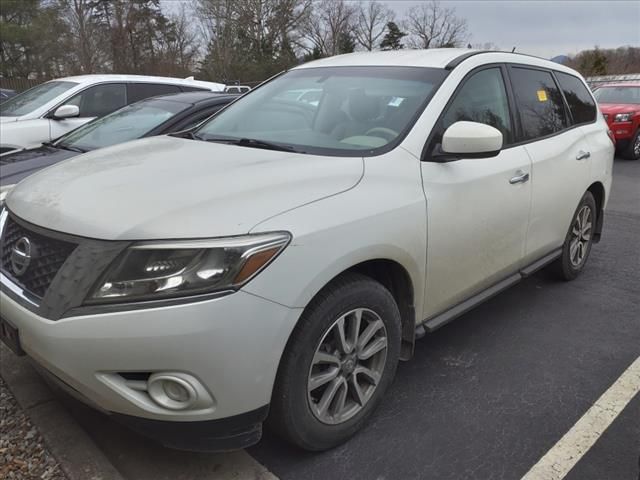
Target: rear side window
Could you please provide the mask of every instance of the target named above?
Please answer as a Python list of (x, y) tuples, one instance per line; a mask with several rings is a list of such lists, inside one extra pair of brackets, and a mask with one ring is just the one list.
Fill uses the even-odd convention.
[(511, 79), (522, 126), (522, 140), (529, 140), (547, 136), (559, 132), (567, 127), (567, 117), (562, 97), (560, 91), (557, 87), (550, 72), (517, 67), (513, 67), (510, 71)]
[(181, 92), (181, 90), (178, 86), (163, 84), (141, 83), (133, 83), (127, 85), (128, 93), (128, 103), (133, 103), (146, 98), (162, 95), (177, 93)]
[(188, 86), (181, 85), (180, 88), (181, 88), (183, 92), (189, 92), (193, 91), (202, 92), (209, 92), (210, 90), (203, 88)]
[(559, 72), (556, 72), (556, 77), (563, 92), (573, 118), (573, 123), (576, 124), (590, 123), (596, 119), (596, 106), (594, 101), (582, 81), (575, 76)]

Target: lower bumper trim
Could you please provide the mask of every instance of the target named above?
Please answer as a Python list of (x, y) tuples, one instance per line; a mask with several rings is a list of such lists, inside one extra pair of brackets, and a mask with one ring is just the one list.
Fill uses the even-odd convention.
[(111, 413), (112, 418), (139, 434), (157, 441), (166, 447), (175, 449), (202, 452), (219, 452), (242, 449), (250, 446), (258, 442), (262, 435), (262, 422), (266, 419), (269, 409), (269, 404), (255, 410), (242, 414), (222, 419), (203, 421), (168, 421), (149, 419), (115, 413)]

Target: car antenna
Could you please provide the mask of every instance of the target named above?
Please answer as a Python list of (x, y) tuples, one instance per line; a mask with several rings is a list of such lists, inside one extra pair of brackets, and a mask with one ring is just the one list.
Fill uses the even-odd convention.
[(515, 45), (512, 49), (511, 53), (514, 53), (516, 49)]

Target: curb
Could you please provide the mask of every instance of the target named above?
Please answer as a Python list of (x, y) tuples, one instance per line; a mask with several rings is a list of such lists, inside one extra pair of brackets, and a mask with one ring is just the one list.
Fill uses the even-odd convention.
[(19, 405), (42, 435), (47, 446), (69, 480), (125, 480), (122, 476), (87, 434), (75, 421), (25, 357), (19, 358), (12, 354), (4, 345), (0, 345), (0, 373)]

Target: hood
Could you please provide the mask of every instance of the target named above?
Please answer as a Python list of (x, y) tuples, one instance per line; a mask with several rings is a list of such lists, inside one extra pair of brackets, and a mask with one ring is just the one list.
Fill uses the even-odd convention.
[(601, 103), (599, 106), (602, 113), (611, 115), (620, 113), (624, 113), (635, 112), (640, 111), (640, 105), (636, 104), (614, 104)]
[(17, 121), (19, 117), (13, 116), (0, 116), (0, 123), (5, 123)]
[(139, 240), (213, 237), (248, 233), (258, 223), (282, 212), (349, 189), (357, 184), (363, 173), (363, 160), (359, 157), (327, 157), (266, 150), (170, 137), (154, 137), (117, 145), (78, 156), (30, 176), (11, 191), (6, 200), (9, 209), (20, 218), (39, 226), (76, 235), (107, 240)]
[(43, 146), (39, 148), (24, 150), (2, 156), (0, 156), (0, 186), (12, 185), (17, 183), (28, 176), (44, 168), (55, 164), (61, 161), (78, 155), (80, 153), (48, 146)]

